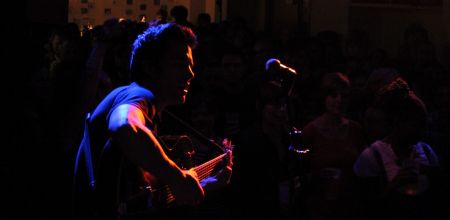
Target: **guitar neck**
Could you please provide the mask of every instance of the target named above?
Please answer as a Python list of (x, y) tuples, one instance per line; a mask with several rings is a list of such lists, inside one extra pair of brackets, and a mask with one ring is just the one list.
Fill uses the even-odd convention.
[[(196, 172), (197, 176), (200, 181), (205, 179), (212, 174), (219, 162), (221, 162), (223, 158), (227, 156), (228, 153), (224, 153), (204, 163), (193, 168)], [(173, 206), (175, 201), (175, 198), (169, 186), (165, 185), (161, 188), (151, 188), (151, 193), (156, 193), (160, 196), (156, 196), (153, 198), (157, 198), (156, 204), (157, 203), (158, 203), (164, 207), (168, 208)]]
[(199, 180), (202, 180), (206, 178), (211, 175), (211, 174), (214, 170), (217, 164), (222, 161), (222, 160), (227, 154), (228, 153), (224, 153), (200, 165), (193, 168), (196, 172)]

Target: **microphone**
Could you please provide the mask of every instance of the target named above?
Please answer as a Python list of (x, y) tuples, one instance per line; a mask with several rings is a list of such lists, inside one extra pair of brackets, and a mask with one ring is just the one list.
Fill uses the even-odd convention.
[(275, 77), (277, 78), (279, 77), (283, 78), (287, 77), (296, 76), (297, 74), (296, 70), (292, 68), (281, 63), (280, 60), (273, 58), (272, 58), (268, 60), (265, 65), (265, 69), (268, 73), (276, 75)]
[(292, 96), (293, 95), (293, 91), (296, 83), (297, 77), (300, 74), (297, 74), (296, 70), (290, 67), (283, 64), (279, 60), (275, 58), (272, 58), (267, 61), (265, 65), (265, 69), (268, 74), (265, 77), (266, 81), (277, 82), (281, 88), (283, 88), (288, 96)]

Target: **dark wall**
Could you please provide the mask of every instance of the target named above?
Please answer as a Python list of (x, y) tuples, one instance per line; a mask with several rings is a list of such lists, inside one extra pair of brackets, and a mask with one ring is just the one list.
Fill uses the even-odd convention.
[(250, 28), (254, 30), (260, 30), (264, 29), (264, 22), (265, 4), (267, 0), (244, 0), (246, 1), (238, 0), (228, 0), (228, 18), (239, 17), (244, 18)]
[(28, 1), (27, 8), (28, 14), (31, 22), (36, 23), (62, 24), (67, 22), (68, 18), (68, 0), (37, 0), (33, 1)]

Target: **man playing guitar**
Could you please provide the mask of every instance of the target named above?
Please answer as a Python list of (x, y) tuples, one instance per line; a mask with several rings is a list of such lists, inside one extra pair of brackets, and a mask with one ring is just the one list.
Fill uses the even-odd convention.
[[(163, 143), (156, 133), (156, 125), (155, 120), (167, 106), (184, 103), (191, 80), (194, 76), (192, 50), (196, 43), (195, 34), (188, 28), (171, 23), (150, 27), (142, 34), (138, 36), (133, 45), (130, 63), (130, 72), (133, 82), (129, 85), (116, 88), (105, 97), (86, 120), (85, 132), (76, 161), (74, 183), (74, 219), (137, 219), (144, 218), (148, 212), (139, 210), (146, 210), (153, 209), (154, 205), (147, 196), (137, 196), (135, 200), (132, 195), (142, 195), (142, 192), (151, 192), (152, 188), (145, 187), (148, 173), (167, 185), (174, 200), (177, 204), (187, 206), (197, 205), (204, 199), (206, 191), (224, 186), (229, 182), (231, 175), (231, 150), (216, 161), (228, 155), (227, 165), (216, 173), (205, 172), (211, 167), (213, 163), (186, 170), (181, 168), (165, 153)], [(170, 218), (165, 215), (164, 219)]]

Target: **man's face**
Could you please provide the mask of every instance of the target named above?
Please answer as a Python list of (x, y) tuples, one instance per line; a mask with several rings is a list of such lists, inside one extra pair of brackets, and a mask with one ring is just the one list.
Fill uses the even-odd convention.
[(423, 138), (425, 134), (426, 122), (425, 117), (421, 115), (411, 114), (406, 113), (402, 118), (395, 120), (394, 125), (394, 133), (401, 142), (406, 146), (415, 144)]
[(343, 90), (337, 90), (332, 92), (326, 96), (325, 101), (325, 107), (327, 112), (333, 115), (339, 116), (343, 116), (345, 113), (348, 102), (349, 91), (345, 89), (341, 89)]
[(162, 75), (160, 81), (161, 90), (158, 96), (168, 104), (181, 104), (185, 102), (190, 83), (190, 80), (194, 77), (193, 66), (193, 60), (191, 47), (187, 45), (180, 42), (173, 41), (169, 43), (169, 44), (161, 60), (161, 65)]

